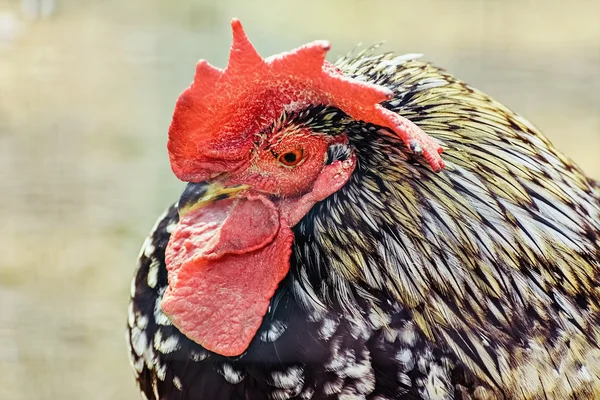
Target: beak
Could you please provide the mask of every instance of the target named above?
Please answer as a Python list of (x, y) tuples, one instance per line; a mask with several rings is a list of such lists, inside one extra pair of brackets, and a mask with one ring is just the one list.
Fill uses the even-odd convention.
[(180, 219), (189, 212), (205, 206), (213, 202), (229, 198), (233, 198), (237, 197), (237, 194), (251, 187), (247, 185), (239, 185), (228, 187), (226, 187), (217, 182), (202, 182), (200, 183), (188, 183), (179, 199), (178, 206), (178, 213)]

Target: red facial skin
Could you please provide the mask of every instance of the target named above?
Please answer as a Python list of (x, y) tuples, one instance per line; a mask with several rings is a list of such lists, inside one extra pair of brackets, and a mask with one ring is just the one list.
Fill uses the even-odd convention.
[[(294, 226), (310, 208), (315, 203), (324, 199), (338, 190), (344, 185), (354, 170), (355, 164), (355, 158), (343, 161), (337, 161), (329, 165), (324, 165), (328, 147), (335, 143), (347, 143), (347, 138), (343, 136), (333, 138), (322, 135), (316, 135), (306, 129), (287, 135), (285, 131), (273, 135), (253, 153), (250, 161), (241, 171), (233, 173), (224, 180), (223, 185), (230, 186), (242, 184), (251, 186), (250, 191), (262, 193), (271, 196), (274, 201), (280, 205), (280, 210), (290, 226)], [(298, 153), (299, 149), (302, 157), (296, 159), (295, 165), (286, 165), (281, 158), (288, 152)], [(301, 206), (303, 212), (293, 209)]]
[[(324, 136), (312, 135), (306, 131), (288, 136), (279, 143), (267, 146), (261, 146), (255, 154), (251, 163), (245, 170), (238, 175), (229, 178), (225, 181), (226, 185), (244, 184), (253, 186), (251, 190), (274, 196), (273, 200), (278, 204), (281, 215), (291, 227), (296, 225), (316, 203), (323, 200), (343, 187), (353, 172), (356, 165), (356, 160), (354, 156), (344, 161), (336, 161), (329, 165), (324, 165), (327, 149), (332, 143), (346, 142), (347, 138), (342, 136), (327, 140)], [(294, 166), (287, 166), (280, 161), (281, 156), (298, 149), (302, 149), (302, 159)], [(276, 136), (270, 142), (275, 142)]]

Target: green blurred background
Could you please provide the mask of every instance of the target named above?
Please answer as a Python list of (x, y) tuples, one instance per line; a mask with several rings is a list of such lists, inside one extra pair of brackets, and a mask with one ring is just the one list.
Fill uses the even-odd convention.
[(225, 67), (230, 40), (229, 19), (240, 17), (250, 37), (263, 56), (286, 50), (317, 38), (332, 41), (331, 59), (352, 49), (358, 43), (371, 44), (386, 40), (385, 49), (402, 53), (417, 52), (521, 113), (542, 129), (558, 147), (577, 162), (589, 175), (600, 179), (600, 1), (427, 0), (411, 1), (374, 0), (230, 1), (105, 0), (0, 0), (0, 399), (139, 399), (127, 361), (124, 331), (129, 284), (139, 247), (160, 211), (177, 197), (182, 185), (171, 174), (165, 147), (166, 134), (176, 97), (191, 81), (196, 60), (203, 57), (218, 66)]

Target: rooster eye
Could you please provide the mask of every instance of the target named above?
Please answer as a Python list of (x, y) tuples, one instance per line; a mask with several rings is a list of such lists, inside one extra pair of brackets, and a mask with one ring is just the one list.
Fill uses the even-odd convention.
[(285, 166), (292, 167), (297, 165), (302, 161), (304, 153), (303, 149), (295, 149), (295, 150), (287, 152), (279, 156), (278, 161)]

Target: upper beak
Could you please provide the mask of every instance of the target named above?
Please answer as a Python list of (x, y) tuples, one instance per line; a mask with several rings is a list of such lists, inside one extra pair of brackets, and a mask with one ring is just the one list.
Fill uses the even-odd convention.
[(238, 193), (248, 189), (251, 186), (245, 185), (238, 185), (227, 187), (222, 185), (218, 182), (201, 182), (199, 183), (188, 183), (180, 197), (178, 204), (178, 212), (180, 219), (186, 214), (192, 211), (207, 205), (215, 201), (236, 197)]

